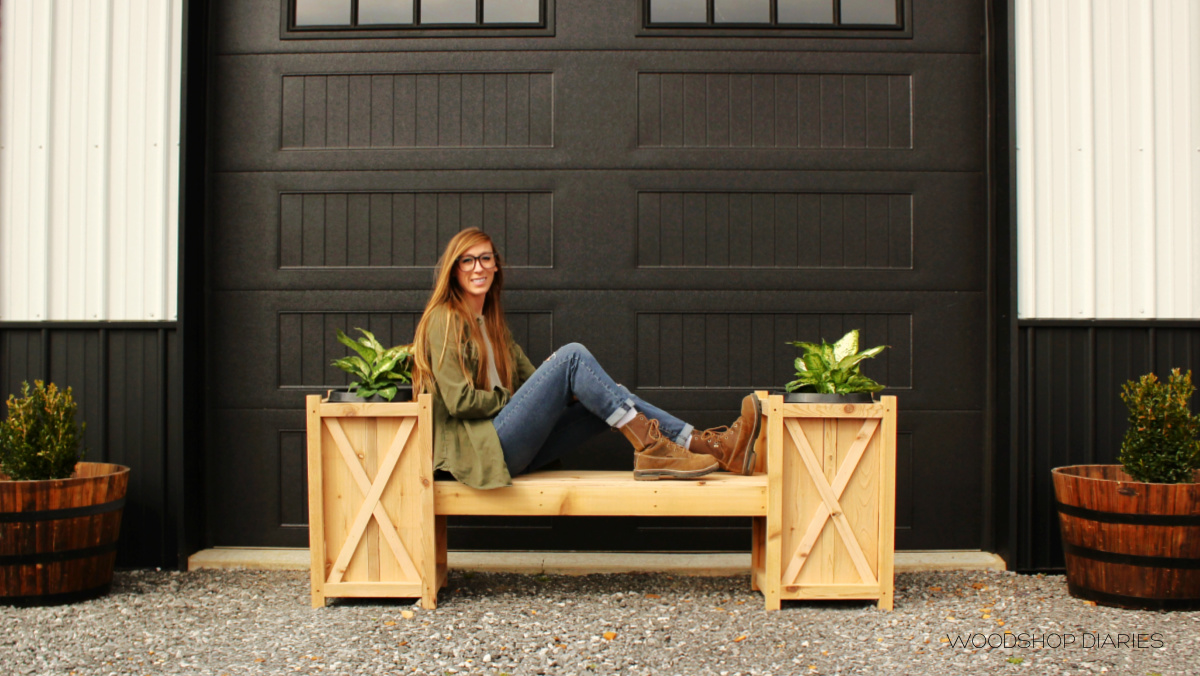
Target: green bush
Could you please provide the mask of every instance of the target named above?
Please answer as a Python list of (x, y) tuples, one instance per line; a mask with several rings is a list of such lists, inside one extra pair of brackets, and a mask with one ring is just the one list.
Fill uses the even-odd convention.
[(1188, 402), (1194, 391), (1191, 370), (1182, 375), (1176, 367), (1166, 383), (1160, 382), (1153, 373), (1142, 376), (1138, 382), (1129, 381), (1123, 387), (1121, 397), (1129, 410), (1129, 427), (1121, 447), (1119, 459), (1127, 473), (1137, 481), (1151, 483), (1191, 483), (1196, 469), (1200, 468), (1200, 441), (1196, 440), (1200, 428), (1200, 419), (1189, 412)]
[(47, 385), (36, 380), (32, 392), (27, 382), (22, 384), (21, 399), (11, 395), (7, 401), (8, 416), (0, 425), (0, 470), (12, 480), (43, 480), (68, 478), (73, 474), (76, 463), (83, 458), (82, 435), (86, 426), (75, 423), (76, 404), (71, 395), (71, 388), (61, 391), (52, 383)]

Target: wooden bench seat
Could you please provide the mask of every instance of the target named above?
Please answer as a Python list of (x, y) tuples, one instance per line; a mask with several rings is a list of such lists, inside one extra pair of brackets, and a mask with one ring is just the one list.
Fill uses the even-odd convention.
[(436, 481), (434, 492), (435, 514), (440, 515), (576, 516), (766, 516), (768, 507), (767, 477), (765, 473), (749, 476), (715, 473), (698, 480), (665, 479), (654, 481), (636, 481), (631, 471), (544, 471), (514, 478), (512, 486), (490, 490), (477, 490), (455, 481)]

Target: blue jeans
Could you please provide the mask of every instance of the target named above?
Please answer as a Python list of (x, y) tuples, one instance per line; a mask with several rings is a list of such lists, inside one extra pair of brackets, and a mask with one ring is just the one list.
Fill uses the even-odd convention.
[(493, 420), (510, 474), (514, 476), (538, 469), (614, 425), (632, 409), (642, 412), (649, 418), (658, 420), (664, 435), (683, 445), (694, 427), (645, 402), (611, 379), (586, 348), (578, 343), (571, 343), (559, 349), (532, 374)]

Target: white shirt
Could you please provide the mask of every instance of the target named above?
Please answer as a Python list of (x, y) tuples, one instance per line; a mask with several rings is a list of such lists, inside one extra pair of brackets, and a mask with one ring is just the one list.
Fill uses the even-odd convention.
[(489, 391), (502, 384), (496, 365), (496, 361), (494, 351), (482, 316), (477, 316), (477, 322), (482, 336), (485, 349), (487, 353), (487, 361), (488, 365), (486, 386)]

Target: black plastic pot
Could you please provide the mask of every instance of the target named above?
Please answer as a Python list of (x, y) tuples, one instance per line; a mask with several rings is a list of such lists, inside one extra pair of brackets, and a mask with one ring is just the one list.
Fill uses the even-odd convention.
[(869, 392), (844, 394), (832, 394), (809, 392), (796, 392), (776, 391), (771, 393), (783, 395), (785, 403), (820, 403), (843, 404), (872, 403), (874, 399), (873, 394)]
[(377, 395), (365, 399), (355, 394), (351, 393), (346, 389), (333, 389), (328, 391), (327, 396), (327, 401), (335, 403), (388, 403), (407, 402), (412, 400), (412, 385), (399, 385), (395, 396), (390, 402), (381, 396)]

